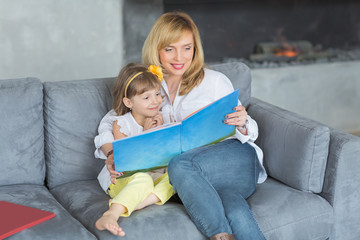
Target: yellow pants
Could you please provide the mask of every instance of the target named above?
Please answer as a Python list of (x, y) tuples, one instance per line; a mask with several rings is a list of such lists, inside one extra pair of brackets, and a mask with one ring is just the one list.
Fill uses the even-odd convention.
[(162, 205), (167, 201), (175, 194), (175, 192), (169, 182), (168, 174), (166, 173), (161, 176), (154, 181), (148, 173), (139, 172), (131, 176), (124, 178), (116, 179), (116, 184), (111, 184), (108, 190), (108, 193), (112, 199), (109, 205), (114, 203), (121, 204), (126, 207), (128, 211), (120, 216), (127, 217), (134, 211), (135, 207), (145, 200), (151, 193), (155, 194), (161, 201), (155, 204)]

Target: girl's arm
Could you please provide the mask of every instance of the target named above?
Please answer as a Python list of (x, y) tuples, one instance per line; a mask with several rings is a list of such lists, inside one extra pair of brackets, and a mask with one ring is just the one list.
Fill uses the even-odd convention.
[(101, 150), (104, 154), (105, 156), (109, 156), (108, 155), (112, 149), (112, 143), (107, 143), (103, 145), (102, 145), (100, 149), (101, 149)]
[(114, 140), (116, 140), (127, 137), (127, 135), (126, 135), (120, 131), (121, 127), (119, 126), (117, 121), (115, 121), (112, 126), (112, 132), (114, 136)]
[(98, 134), (95, 138), (94, 141), (96, 149), (95, 153), (95, 157), (97, 158), (106, 159), (107, 154), (112, 148), (111, 144), (114, 140), (114, 137), (112, 132), (113, 118), (115, 111), (111, 110), (103, 117), (99, 125), (98, 130)]
[[(120, 176), (124, 174), (123, 173), (115, 171), (114, 160), (113, 154), (112, 151), (113, 150), (112, 145), (111, 143), (105, 143), (101, 148), (102, 151), (108, 154), (106, 154), (107, 158), (105, 162), (106, 165), (111, 177), (111, 182), (114, 184), (116, 184), (115, 178)], [(128, 136), (124, 134), (120, 131), (121, 127), (118, 124), (116, 120), (112, 125), (112, 133), (113, 135), (115, 140), (116, 140), (127, 137)]]

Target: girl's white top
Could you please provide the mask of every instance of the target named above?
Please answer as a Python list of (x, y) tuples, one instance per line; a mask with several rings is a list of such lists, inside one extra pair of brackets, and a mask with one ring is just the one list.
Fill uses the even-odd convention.
[[(131, 113), (129, 112), (121, 116), (116, 116), (115, 110), (112, 110), (106, 114), (107, 119), (111, 121), (111, 127), (115, 120), (120, 127), (120, 132), (121, 132), (129, 137), (138, 135), (143, 132), (143, 127), (139, 125), (133, 117)], [(111, 178), (110, 174), (105, 165), (101, 171), (98, 176), (98, 180), (101, 187), (106, 192), (111, 184)], [(150, 175), (154, 180), (166, 172), (165, 168), (162, 168), (149, 172)], [(95, 157), (106, 159), (106, 157), (98, 147), (95, 152)], [(96, 138), (100, 136), (99, 134)]]
[[(204, 78), (200, 84), (187, 94), (179, 97), (179, 88), (178, 88), (176, 97), (173, 104), (171, 103), (167, 86), (166, 81), (162, 81), (162, 93), (164, 96), (164, 101), (162, 105), (162, 112), (165, 123), (182, 121), (185, 117), (199, 109), (229, 94), (234, 91), (231, 81), (222, 73), (209, 69), (205, 69), (205, 74)], [(258, 127), (256, 122), (248, 114), (247, 118), (248, 122), (247, 131), (248, 135), (243, 135), (237, 128), (235, 134), (227, 139), (235, 138), (244, 143), (249, 143), (256, 150), (257, 156), (261, 164), (261, 168), (259, 175), (258, 184), (263, 182), (267, 179), (267, 174), (263, 166), (263, 152), (254, 142), (258, 136)], [(110, 143), (115, 140), (114, 139), (112, 132), (113, 115), (112, 110), (107, 114), (106, 114), (100, 123), (98, 130), (99, 135), (95, 137), (95, 145), (97, 149), (95, 152), (95, 157), (106, 159), (106, 157), (102, 152), (100, 148), (103, 144)], [(239, 100), (239, 105), (241, 104)]]

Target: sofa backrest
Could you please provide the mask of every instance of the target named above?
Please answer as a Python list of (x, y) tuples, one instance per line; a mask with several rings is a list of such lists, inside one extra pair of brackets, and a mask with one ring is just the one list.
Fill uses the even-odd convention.
[[(96, 179), (98, 173), (104, 165), (104, 161), (99, 159), (95, 159), (94, 154), (95, 148), (94, 143), (94, 139), (97, 134), (97, 129), (101, 119), (112, 107), (112, 99), (111, 95), (114, 78), (109, 78), (105, 79), (100, 79), (80, 80), (56, 82), (44, 82), (44, 109), (45, 131), (45, 154), (47, 170), (47, 183), (50, 188), (69, 182), (81, 180)], [(213, 65), (209, 68), (223, 72), (232, 82), (235, 89), (240, 87), (240, 99), (244, 106), (249, 103), (250, 97), (250, 72), (247, 66), (242, 63), (225, 64)]]
[(211, 65), (209, 68), (223, 73), (224, 74), (230, 79), (233, 85), (234, 89), (240, 88), (239, 89), (239, 98), (243, 106), (247, 107), (250, 101), (251, 93), (251, 76), (249, 67), (243, 63), (239, 62), (233, 62), (231, 63), (227, 63)]
[(111, 95), (114, 78), (108, 78), (104, 79), (97, 79), (56, 82), (44, 82), (44, 109), (45, 131), (45, 154), (47, 170), (47, 183), (50, 188), (66, 183), (74, 181), (83, 180), (96, 179), (98, 173), (104, 165), (104, 161), (94, 157), (95, 146), (94, 143), (94, 138), (97, 134), (97, 130), (99, 123), (102, 118), (112, 107), (112, 99)]
[(39, 79), (32, 78), (25, 78), (21, 79), (0, 80), (0, 112), (1, 116), (0, 133), (0, 185), (23, 184), (44, 184), (45, 173), (44, 150), (43, 144), (44, 140), (43, 129), (43, 87)]

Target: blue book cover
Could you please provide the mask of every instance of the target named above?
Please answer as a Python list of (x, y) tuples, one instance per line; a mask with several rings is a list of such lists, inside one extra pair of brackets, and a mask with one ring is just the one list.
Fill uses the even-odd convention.
[(166, 126), (160, 127), (154, 131), (150, 131), (140, 135), (120, 139), (113, 142), (113, 150), (115, 165), (115, 170), (120, 172), (140, 170), (146, 171), (147, 170), (156, 168), (165, 167), (172, 158), (181, 153), (180, 137), (181, 123), (173, 124)]
[(212, 144), (220, 141), (234, 134), (235, 132), (235, 126), (231, 126), (223, 123), (226, 114), (234, 112), (233, 108), (238, 105), (238, 101), (239, 89), (224, 97), (202, 108), (185, 118), (182, 122), (164, 125), (146, 132), (140, 135), (120, 139), (113, 142), (113, 150), (115, 166), (116, 171), (125, 173), (122, 177), (141, 171), (144, 172), (159, 168), (166, 167), (168, 163), (173, 157), (191, 149), (206, 145)]
[(222, 122), (227, 114), (234, 112), (233, 108), (238, 105), (238, 99), (239, 91), (235, 90), (234, 92), (222, 98), (199, 110), (187, 117), (182, 121), (181, 136), (181, 147), (183, 152), (202, 146), (215, 143), (220, 141), (228, 137), (233, 135), (235, 132), (235, 126), (228, 125)]

